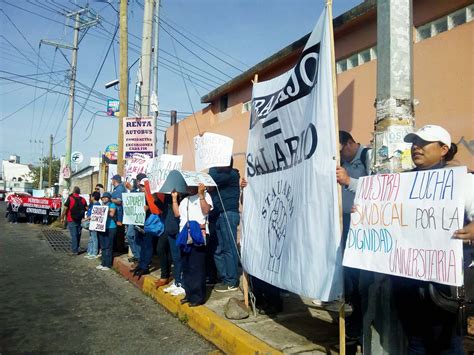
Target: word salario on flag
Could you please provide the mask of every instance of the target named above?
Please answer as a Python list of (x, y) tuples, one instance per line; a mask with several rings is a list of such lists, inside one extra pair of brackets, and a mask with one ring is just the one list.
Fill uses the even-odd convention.
[(253, 84), (251, 119), (246, 159), (248, 186), (244, 192), (244, 204), (242, 250), (242, 260), (244, 268), (248, 273), (281, 288), (306, 296), (327, 301), (339, 298), (342, 294), (342, 256), (340, 250), (340, 232), (338, 206), (338, 187), (335, 179), (336, 159), (336, 138), (333, 87), (332, 79), (334, 65), (331, 58), (331, 43), (328, 13), (325, 9), (313, 31), (298, 61), (293, 69), (273, 79)]

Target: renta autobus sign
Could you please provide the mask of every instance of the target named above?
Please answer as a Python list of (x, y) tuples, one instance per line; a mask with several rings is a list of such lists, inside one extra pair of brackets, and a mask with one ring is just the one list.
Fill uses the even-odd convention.
[(128, 159), (132, 158), (133, 154), (138, 153), (147, 155), (153, 158), (155, 150), (155, 119), (151, 116), (144, 117), (125, 117), (123, 121), (124, 145), (124, 158)]

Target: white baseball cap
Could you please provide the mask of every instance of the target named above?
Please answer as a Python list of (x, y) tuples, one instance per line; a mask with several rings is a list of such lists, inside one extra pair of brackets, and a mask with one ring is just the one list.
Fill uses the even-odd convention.
[(437, 141), (441, 142), (451, 148), (451, 137), (447, 130), (446, 130), (440, 126), (436, 125), (426, 125), (415, 132), (407, 134), (404, 138), (404, 142), (411, 143), (418, 137), (427, 142), (437, 142)]

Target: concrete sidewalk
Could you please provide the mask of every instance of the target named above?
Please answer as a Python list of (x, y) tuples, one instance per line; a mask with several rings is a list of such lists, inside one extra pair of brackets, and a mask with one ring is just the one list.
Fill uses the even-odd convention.
[(151, 274), (140, 278), (134, 277), (130, 271), (133, 266), (128, 260), (127, 255), (114, 257), (114, 269), (148, 295), (153, 298), (170, 312), (176, 315), (180, 320), (226, 353), (233, 354), (253, 354), (306, 353), (321, 354), (338, 353), (338, 337), (337, 312), (329, 312), (313, 305), (310, 299), (291, 294), (284, 298), (284, 310), (276, 316), (271, 318), (264, 315), (251, 316), (247, 319), (236, 321), (227, 319), (224, 314), (224, 306), (231, 297), (243, 299), (241, 290), (219, 294), (208, 287), (209, 298), (205, 305), (191, 308), (187, 305), (181, 305), (179, 301), (183, 296), (172, 296), (163, 292), (163, 287), (156, 289), (154, 283), (159, 277), (159, 270), (153, 268)]

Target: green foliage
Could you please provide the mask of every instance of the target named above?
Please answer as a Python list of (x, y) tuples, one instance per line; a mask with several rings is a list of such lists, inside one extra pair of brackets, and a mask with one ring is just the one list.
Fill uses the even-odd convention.
[[(59, 182), (60, 166), (60, 160), (53, 156), (52, 163), (52, 185)], [(45, 157), (42, 159), (43, 167), (43, 181), (45, 181), (44, 187), (48, 187), (47, 184), (48, 180), (49, 168), (49, 157)], [(40, 165), (31, 168), (30, 178), (32, 178), (34, 186), (39, 186), (40, 172)]]

